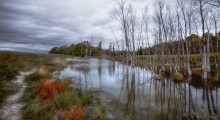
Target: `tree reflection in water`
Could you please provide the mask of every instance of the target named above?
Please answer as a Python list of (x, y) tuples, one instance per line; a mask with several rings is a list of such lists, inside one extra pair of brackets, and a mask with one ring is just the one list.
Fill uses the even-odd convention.
[(75, 58), (71, 60), (78, 62), (74, 66), (73, 64), (71, 70), (69, 66), (61, 72), (61, 76), (69, 76), (78, 77), (82, 79), (81, 88), (84, 90), (91, 90), (95, 89), (101, 92), (100, 96), (105, 102), (109, 112), (113, 115), (112, 116), (118, 119), (125, 119), (123, 118), (143, 120), (150, 119), (165, 119), (163, 120), (176, 119), (219, 119), (219, 109), (220, 103), (218, 102), (220, 94), (218, 91), (219, 89), (217, 86), (213, 87), (211, 83), (207, 80), (205, 81), (201, 79), (194, 76), (187, 78), (185, 82), (179, 83), (173, 82), (172, 77), (160, 80), (156, 80), (152, 78), (152, 72), (145, 68), (132, 67), (124, 65), (118, 62), (101, 59), (88, 59), (87, 61)]

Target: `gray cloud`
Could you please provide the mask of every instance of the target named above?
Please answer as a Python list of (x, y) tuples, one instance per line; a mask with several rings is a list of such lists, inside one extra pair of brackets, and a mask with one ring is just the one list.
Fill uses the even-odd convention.
[[(28, 50), (35, 51), (48, 51), (51, 47), (56, 46), (75, 43), (82, 41), (82, 39), (88, 40), (90, 35), (93, 31), (99, 32), (103, 32), (101, 27), (107, 25), (112, 21), (107, 13), (111, 10), (112, 4), (105, 5), (105, 2), (108, 2), (112, 3), (111, 0), (106, 0), (103, 3), (103, 0), (92, 1), (84, 0), (80, 1), (76, 0), (67, 0), (63, 1), (57, 0), (19, 0), (4, 0), (0, 2), (0, 50), (14, 50), (23, 51)], [(105, 8), (105, 11), (102, 9)]]
[[(115, 21), (111, 18), (110, 14), (114, 6), (114, 0), (63, 0), (65, 1), (57, 0), (1, 0), (0, 3), (0, 50), (26, 51), (37, 52), (42, 52), (48, 51), (51, 47), (78, 43), (85, 40), (90, 40), (92, 32), (95, 40), (94, 44), (99, 42), (101, 37), (103, 42), (104, 42), (103, 46), (108, 46), (110, 42), (112, 42), (113, 37), (110, 29), (117, 28)], [(143, 4), (143, 0), (134, 0), (135, 3), (139, 4)]]

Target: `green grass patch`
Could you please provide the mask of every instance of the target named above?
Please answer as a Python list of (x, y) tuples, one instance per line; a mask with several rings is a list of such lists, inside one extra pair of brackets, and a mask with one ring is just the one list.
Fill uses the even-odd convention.
[(93, 116), (93, 120), (105, 120), (106, 119), (106, 115), (107, 113), (106, 108), (103, 101), (100, 99), (96, 99), (98, 100), (94, 101), (95, 106), (99, 106), (98, 107)]
[(0, 82), (7, 81), (9, 81), (16, 78), (16, 75), (18, 75), (18, 70), (11, 68), (6, 64), (0, 63)]
[(26, 76), (25, 77), (24, 81), (28, 84), (30, 84), (34, 82), (35, 83), (37, 83), (46, 78), (50, 78), (50, 75), (41, 75), (35, 72), (32, 73)]
[(18, 91), (19, 87), (14, 85), (6, 84), (1, 84), (0, 87), (0, 99), (1, 97), (0, 102), (1, 103), (5, 100), (8, 95), (15, 93)]
[(72, 90), (68, 91), (63, 92), (65, 93), (60, 94), (56, 94), (52, 100), (52, 102), (55, 108), (60, 109), (65, 109), (69, 108), (69, 107), (77, 104), (79, 105), (83, 104), (81, 102), (81, 100), (76, 91)]
[(52, 118), (52, 105), (48, 103), (49, 104), (42, 103), (38, 101), (40, 100), (36, 99), (33, 99), (35, 100), (32, 100), (26, 103), (26, 104), (22, 109), (22, 120), (51, 120)]
[(20, 101), (24, 102), (28, 102), (32, 100), (37, 98), (36, 92), (34, 91), (35, 87), (29, 87), (25, 88), (25, 89), (21, 98), (20, 97)]
[(68, 90), (61, 94), (57, 93), (52, 100), (52, 102), (55, 108), (60, 109), (66, 109), (70, 107), (71, 106), (86, 106), (88, 104), (92, 103), (93, 98), (91, 93), (87, 92), (83, 92), (72, 88), (73, 89)]

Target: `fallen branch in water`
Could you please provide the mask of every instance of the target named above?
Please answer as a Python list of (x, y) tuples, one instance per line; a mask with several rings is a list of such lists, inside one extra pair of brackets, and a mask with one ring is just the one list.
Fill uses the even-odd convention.
[(148, 80), (142, 83), (139, 83), (141, 86), (148, 82), (154, 78), (154, 76), (152, 77)]

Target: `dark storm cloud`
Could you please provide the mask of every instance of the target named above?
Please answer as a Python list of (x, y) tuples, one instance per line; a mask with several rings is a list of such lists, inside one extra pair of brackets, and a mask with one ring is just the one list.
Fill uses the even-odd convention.
[(65, 1), (57, 0), (1, 0), (0, 3), (0, 50), (4, 50), (29, 51), (33, 52), (40, 51), (48, 51), (51, 47), (78, 43), (82, 41), (89, 40), (91, 39), (91, 34), (93, 34), (96, 43), (98, 43), (100, 39), (100, 34), (102, 37), (102, 41), (106, 43), (107, 47), (111, 41), (112, 43), (112, 37), (110, 28), (115, 28), (115, 23), (109, 14), (114, 7), (114, 2), (111, 0), (63, 0)]
[(68, 27), (71, 25), (63, 24), (59, 23), (59, 18), (56, 18), (56, 16), (52, 16), (44, 13), (40, 14), (40, 10), (38, 11), (32, 8), (33, 9), (24, 8), (28, 6), (28, 4), (7, 5), (7, 4), (11, 4), (10, 1), (5, 2), (1, 4), (0, 5), (1, 10), (0, 13), (0, 28), (1, 26), (0, 32), (1, 36), (6, 39), (1, 39), (1, 41), (10, 41), (14, 38), (17, 38), (16, 42), (39, 42), (40, 39), (43, 44), (45, 42), (47, 45), (47, 42), (57, 37), (63, 37), (63, 34), (68, 33), (66, 34), (73, 32), (80, 33), (80, 29)]
[[(109, 18), (105, 18), (100, 22), (99, 16), (95, 14), (97, 10), (97, 5), (90, 2), (82, 1), (82, 2), (70, 0), (63, 1), (55, 0), (49, 0), (47, 1), (41, 0), (36, 1), (32, 0), (2, 0), (0, 3), (0, 50), (18, 50), (22, 49), (27, 50), (31, 49), (42, 50), (47, 50), (54, 46), (58, 46), (68, 44), (76, 43), (81, 41), (80, 38), (84, 38), (80, 36), (90, 36), (92, 31), (92, 26), (98, 27), (102, 25), (107, 24), (110, 22)], [(41, 46), (46, 47), (45, 49), (39, 47)]]

